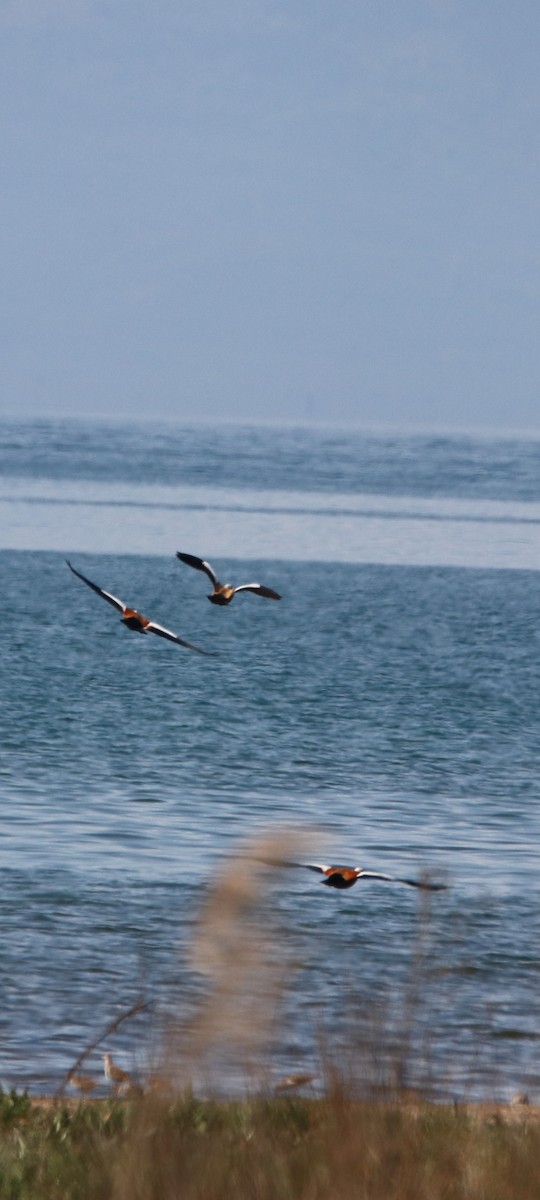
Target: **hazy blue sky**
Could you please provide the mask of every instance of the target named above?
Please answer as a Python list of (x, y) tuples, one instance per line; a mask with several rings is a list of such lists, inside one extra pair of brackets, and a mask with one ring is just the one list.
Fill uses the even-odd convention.
[(343, 422), (540, 428), (540, 70), (540, 7), (537, 0), (162, 0), (0, 0), (2, 151), (2, 296), (1, 413), (232, 418), (336, 419)]

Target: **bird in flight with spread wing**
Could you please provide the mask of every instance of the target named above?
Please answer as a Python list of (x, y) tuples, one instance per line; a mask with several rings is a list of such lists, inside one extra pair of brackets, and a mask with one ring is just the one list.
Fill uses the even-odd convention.
[(212, 652), (207, 651), (183, 639), (173, 632), (157, 623), (150, 620), (135, 609), (126, 605), (123, 601), (101, 588), (72, 566), (66, 558), (66, 563), (71, 571), (89, 587), (119, 611), (122, 615), (121, 619), (124, 625), (131, 630), (143, 634), (152, 633), (198, 653), (212, 656)]
[(224, 584), (219, 581), (213, 569), (209, 563), (193, 555), (177, 551), (176, 555), (178, 559), (189, 566), (206, 574), (211, 581), (214, 589), (212, 593), (208, 595), (208, 599), (215, 605), (224, 606), (230, 603), (236, 593), (244, 591), (252, 592), (269, 599), (280, 600), (281, 596), (276, 592), (268, 587), (259, 583), (252, 583), (241, 585), (235, 587), (229, 584)]
[(327, 886), (342, 890), (352, 887), (361, 879), (372, 879), (389, 882), (395, 882), (424, 890), (437, 891), (446, 889), (446, 884), (400, 877), (385, 873), (365, 869), (358, 866), (330, 865), (318, 863), (300, 863), (274, 859), (264, 859), (265, 864), (280, 867), (302, 867), (317, 872), (325, 877), (320, 881)]

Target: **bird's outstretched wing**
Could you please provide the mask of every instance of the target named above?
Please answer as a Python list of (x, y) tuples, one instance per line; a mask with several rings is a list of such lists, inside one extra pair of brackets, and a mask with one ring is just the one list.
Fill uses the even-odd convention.
[(434, 891), (447, 890), (447, 885), (442, 883), (431, 882), (427, 880), (416, 880), (405, 878), (397, 878), (396, 881), (409, 886), (425, 890)]
[(200, 654), (207, 656), (213, 656), (213, 652), (207, 651), (181, 638), (177, 634), (154, 622), (150, 621), (146, 628), (146, 632), (151, 632), (163, 638), (171, 641)]
[(277, 858), (271, 858), (267, 857), (261, 858), (260, 857), (256, 860), (265, 864), (265, 865), (272, 866), (279, 868), (307, 868), (324, 874), (329, 868), (327, 865), (301, 862), (299, 862)]
[(126, 611), (126, 604), (115, 596), (101, 588), (73, 567), (71, 563), (66, 558), (66, 562), (70, 570), (88, 586), (122, 613)]
[(427, 880), (416, 880), (363, 869), (359, 869), (358, 879), (368, 878), (385, 881), (396, 882), (421, 889), (433, 891), (446, 890), (446, 885), (441, 883), (433, 883)]
[(275, 600), (280, 600), (281, 596), (276, 592), (264, 585), (257, 583), (251, 583), (249, 584), (241, 585), (235, 588), (235, 592), (248, 591), (256, 593), (266, 598), (269, 598)]
[(189, 554), (181, 552), (176, 552), (176, 557), (181, 561), (195, 569), (202, 571), (209, 577), (214, 587), (217, 587), (217, 578), (210, 564), (204, 560)]
[(362, 868), (356, 867), (352, 869), (357, 870), (359, 879), (364, 878), (395, 882), (404, 882), (401, 880), (391, 874), (369, 870)]

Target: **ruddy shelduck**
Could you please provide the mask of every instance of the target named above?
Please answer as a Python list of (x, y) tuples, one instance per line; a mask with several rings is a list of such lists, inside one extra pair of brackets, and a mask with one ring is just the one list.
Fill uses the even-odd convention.
[(73, 567), (71, 563), (66, 559), (69, 569), (91, 589), (122, 613), (122, 622), (128, 629), (141, 634), (153, 633), (158, 636), (173, 642), (200, 654), (211, 655), (212, 653), (184, 640), (175, 633), (142, 615), (139, 611), (126, 605), (123, 601), (103, 589)]
[(177, 551), (176, 557), (185, 564), (206, 574), (211, 581), (214, 591), (207, 596), (211, 603), (220, 606), (228, 605), (232, 600), (235, 594), (244, 591), (248, 591), (273, 600), (280, 600), (281, 596), (276, 592), (268, 587), (259, 583), (252, 583), (236, 586), (220, 583), (212, 567), (208, 562), (193, 555)]
[(446, 884), (395, 876), (391, 874), (365, 869), (359, 866), (332, 865), (317, 863), (301, 863), (272, 859), (264, 859), (265, 864), (280, 867), (302, 867), (317, 872), (325, 877), (320, 881), (326, 886), (341, 890), (350, 888), (362, 879), (371, 879), (389, 882), (394, 882), (421, 889), (431, 891), (445, 890)]

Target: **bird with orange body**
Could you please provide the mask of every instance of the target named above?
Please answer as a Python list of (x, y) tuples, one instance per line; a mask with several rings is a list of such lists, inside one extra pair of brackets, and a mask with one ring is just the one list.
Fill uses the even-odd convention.
[(131, 630), (143, 634), (153, 633), (163, 638), (203, 655), (212, 655), (212, 652), (207, 651), (183, 639), (173, 632), (157, 623), (150, 620), (137, 610), (128, 606), (121, 600), (100, 587), (75, 568), (66, 560), (69, 569), (89, 587), (119, 611), (122, 615), (121, 619), (124, 625)]
[(212, 567), (208, 562), (193, 555), (177, 551), (176, 557), (185, 564), (206, 574), (212, 582), (213, 592), (207, 596), (213, 605), (223, 606), (228, 605), (232, 600), (235, 594), (244, 591), (252, 592), (265, 598), (280, 600), (281, 596), (276, 592), (265, 585), (256, 582), (242, 585), (234, 586), (230, 584), (224, 584), (219, 581)]
[(279, 867), (300, 867), (308, 869), (323, 875), (322, 883), (329, 887), (341, 890), (349, 889), (362, 879), (372, 879), (381, 881), (398, 883), (428, 891), (438, 891), (446, 889), (446, 884), (397, 876), (391, 874), (365, 869), (359, 866), (332, 865), (317, 863), (303, 863), (272, 859), (262, 859), (268, 865)]

